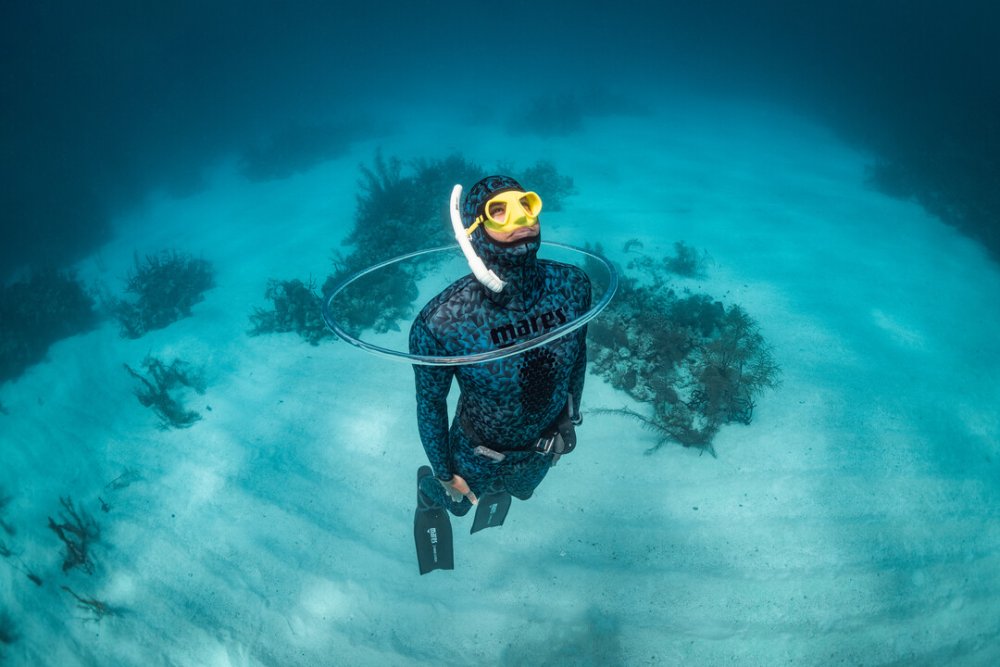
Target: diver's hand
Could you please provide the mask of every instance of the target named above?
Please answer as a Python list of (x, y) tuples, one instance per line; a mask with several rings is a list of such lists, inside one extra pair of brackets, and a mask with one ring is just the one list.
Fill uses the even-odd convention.
[(454, 474), (452, 479), (447, 482), (439, 480), (453, 502), (460, 502), (463, 497), (468, 498), (472, 505), (477, 505), (478, 499), (471, 490), (467, 482), (460, 475)]

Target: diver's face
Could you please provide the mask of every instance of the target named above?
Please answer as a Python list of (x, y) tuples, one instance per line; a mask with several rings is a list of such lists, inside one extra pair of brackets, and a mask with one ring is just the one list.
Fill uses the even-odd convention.
[(481, 221), (487, 234), (492, 240), (502, 243), (509, 243), (539, 235), (539, 214), (542, 208), (541, 198), (536, 193), (513, 190), (502, 192), (491, 197), (486, 203), (486, 208), (476, 221), (477, 226)]
[(536, 221), (534, 225), (518, 227), (511, 231), (506, 233), (493, 230), (484, 226), (483, 228), (488, 236), (495, 241), (502, 243), (509, 243), (531, 237), (538, 236), (540, 229), (540, 224)]

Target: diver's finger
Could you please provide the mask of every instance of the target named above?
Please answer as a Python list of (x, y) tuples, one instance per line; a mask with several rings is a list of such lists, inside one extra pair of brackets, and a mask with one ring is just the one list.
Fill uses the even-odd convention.
[(478, 500), (475, 494), (470, 490), (467, 494), (465, 494), (471, 503), (474, 506), (478, 504)]

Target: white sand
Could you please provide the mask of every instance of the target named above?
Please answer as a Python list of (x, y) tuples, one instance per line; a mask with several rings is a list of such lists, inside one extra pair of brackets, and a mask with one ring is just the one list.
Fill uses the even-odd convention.
[[(250, 184), (223, 168), (206, 191), (184, 200), (157, 199), (119, 224), (121, 234), (80, 270), (116, 291), (133, 255), (173, 246), (211, 259), (218, 283), (192, 317), (132, 342), (120, 339), (113, 324), (53, 346), (47, 361), (0, 389), (1, 483), (13, 497), (6, 518), (18, 531), (6, 540), (46, 583), (36, 588), (8, 560), (0, 564), (0, 606), (13, 616), (22, 637), (2, 654), (13, 665), (558, 665), (997, 664), (1000, 660), (1000, 419), (996, 335), (1000, 328), (1000, 272), (978, 247), (915, 206), (874, 193), (864, 185), (865, 158), (813, 125), (775, 109), (678, 106), (657, 116), (591, 120), (584, 134), (557, 140), (508, 136), (492, 126), (459, 128), (445, 116), (420, 125), (410, 117), (406, 133), (355, 146), (350, 155), (283, 182)], [(681, 239), (712, 256), (707, 279), (684, 285), (746, 308), (759, 322), (784, 371), (782, 388), (761, 398), (752, 426), (727, 426), (716, 439), (717, 460), (673, 445), (645, 457), (654, 436), (614, 416), (588, 415), (578, 450), (555, 468), (530, 503), (515, 503), (504, 528), (468, 536), (469, 518), (455, 520), (457, 570), (418, 577), (411, 538), (415, 470), (425, 459), (416, 434), (411, 370), (337, 342), (311, 348), (293, 335), (247, 337), (248, 313), (263, 300), (266, 278), (324, 278), (353, 217), (358, 163), (369, 162), (377, 145), (388, 155), (440, 157), (457, 148), (489, 170), (501, 159), (522, 167), (546, 157), (574, 178), (579, 192), (561, 212), (545, 214), (546, 238), (577, 244), (598, 240), (616, 261), (631, 237), (659, 256)], [(188, 430), (163, 431), (135, 399), (122, 364), (138, 365), (147, 353), (194, 362), (207, 369), (208, 391), (191, 403), (205, 418)], [(61, 572), (62, 549), (45, 522), (68, 494), (89, 510), (103, 526), (94, 575)], [(638, 406), (591, 375), (583, 408)], [(88, 622), (61, 585), (111, 604), (119, 615)], [(117, 492), (104, 487), (128, 467), (143, 478)], [(113, 506), (100, 513), (98, 495)]]

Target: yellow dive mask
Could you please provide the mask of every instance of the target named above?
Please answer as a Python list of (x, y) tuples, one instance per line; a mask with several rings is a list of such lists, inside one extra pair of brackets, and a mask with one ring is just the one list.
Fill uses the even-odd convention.
[(538, 222), (538, 216), (542, 208), (542, 200), (536, 192), (508, 191), (498, 194), (486, 202), (483, 215), (479, 216), (466, 232), (469, 236), (481, 224), (494, 231), (502, 233), (509, 233), (519, 228), (533, 225)]

